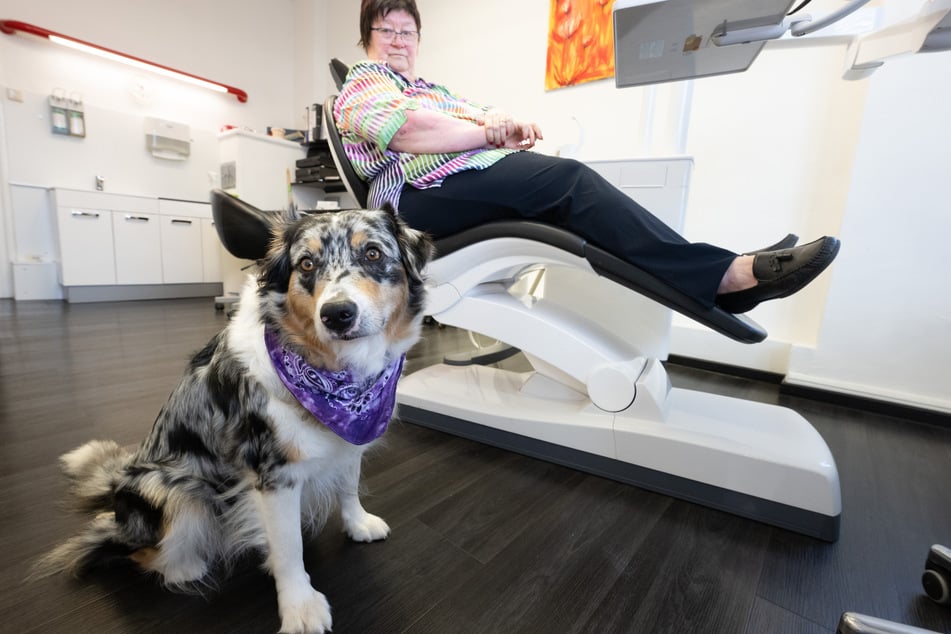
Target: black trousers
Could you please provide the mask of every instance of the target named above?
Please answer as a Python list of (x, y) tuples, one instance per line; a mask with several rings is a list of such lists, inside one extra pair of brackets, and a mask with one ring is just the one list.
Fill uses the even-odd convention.
[(412, 227), (426, 231), (437, 239), (490, 221), (508, 219), (527, 219), (554, 224), (581, 236), (595, 245), (640, 267), (707, 306), (713, 306), (719, 282), (737, 254), (705, 243), (691, 243), (595, 172), (580, 162), (531, 152), (520, 152), (509, 155), (487, 169), (466, 171), (447, 177), (441, 187), (420, 190), (408, 185), (401, 192), (399, 213)]

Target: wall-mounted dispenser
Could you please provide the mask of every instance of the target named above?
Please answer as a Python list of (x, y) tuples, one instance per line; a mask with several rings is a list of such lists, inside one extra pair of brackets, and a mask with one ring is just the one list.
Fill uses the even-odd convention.
[(190, 153), (190, 128), (186, 125), (156, 118), (148, 117), (145, 121), (146, 146), (150, 153), (157, 158), (172, 160), (186, 160)]
[(84, 110), (81, 94), (73, 93), (68, 99), (62, 90), (57, 88), (49, 98), (50, 107), (51, 127), (53, 133), (78, 137), (86, 137)]

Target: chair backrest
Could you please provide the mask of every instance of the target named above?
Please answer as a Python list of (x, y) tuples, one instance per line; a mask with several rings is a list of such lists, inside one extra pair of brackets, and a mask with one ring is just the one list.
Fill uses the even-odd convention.
[(324, 127), (326, 131), (329, 148), (341, 178), (348, 192), (354, 199), (360, 207), (366, 207), (368, 198), (368, 184), (357, 175), (345, 153), (343, 143), (333, 115), (333, 110), (336, 96), (332, 95), (325, 101), (323, 109)]

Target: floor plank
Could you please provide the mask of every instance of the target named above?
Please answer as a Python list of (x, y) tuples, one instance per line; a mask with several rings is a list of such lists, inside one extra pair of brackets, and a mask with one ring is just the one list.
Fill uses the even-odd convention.
[(558, 486), (564, 490), (558, 500), (546, 505), (513, 542), (489, 561), (475, 578), (455, 592), (448, 594), (408, 632), (465, 632), (557, 632), (612, 631), (589, 628), (588, 623), (651, 529), (662, 509), (670, 505), (670, 499), (597, 478), (575, 474)]
[(810, 622), (797, 615), (760, 598), (756, 598), (745, 633), (746, 634), (833, 634), (835, 630), (835, 624), (825, 627)]
[(672, 504), (659, 519), (610, 593), (588, 631), (609, 632), (701, 633), (742, 632), (746, 626), (765, 554), (764, 549), (773, 528), (678, 501)]

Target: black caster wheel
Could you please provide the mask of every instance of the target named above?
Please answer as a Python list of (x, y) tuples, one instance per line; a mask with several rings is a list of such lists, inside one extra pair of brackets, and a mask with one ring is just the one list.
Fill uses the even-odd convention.
[(224, 310), (224, 304), (220, 303), (216, 303), (215, 302), (214, 307), (216, 311), (221, 312)]
[(944, 605), (951, 605), (951, 549), (938, 545), (933, 545), (930, 550), (925, 565), (925, 570), (922, 576), (922, 585), (926, 594), (936, 603)]

